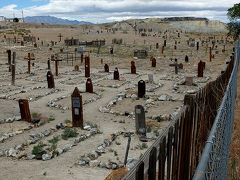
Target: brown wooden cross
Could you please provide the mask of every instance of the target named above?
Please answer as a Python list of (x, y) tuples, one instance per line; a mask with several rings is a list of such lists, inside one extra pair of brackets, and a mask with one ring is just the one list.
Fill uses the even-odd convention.
[(178, 62), (176, 60), (175, 63), (171, 64), (169, 64), (169, 66), (174, 67), (175, 67), (175, 74), (178, 74), (178, 69), (180, 68), (180, 64), (176, 63)]
[(24, 58), (24, 59), (28, 60), (28, 74), (32, 73), (31, 72), (31, 61), (34, 60), (35, 60), (34, 54), (32, 53), (33, 54), (29, 53), (28, 52), (28, 56)]
[(51, 61), (54, 61), (55, 63), (55, 75), (58, 76), (58, 62), (63, 60), (59, 60), (58, 57), (53, 55), (52, 57), (51, 55)]
[(60, 43), (63, 36), (62, 37), (61, 33), (57, 36), (60, 38), (59, 41)]

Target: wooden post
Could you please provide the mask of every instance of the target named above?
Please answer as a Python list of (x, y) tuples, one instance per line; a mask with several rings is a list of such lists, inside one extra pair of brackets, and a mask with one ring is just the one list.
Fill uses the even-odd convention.
[(11, 65), (11, 50), (8, 50), (6, 51), (8, 55), (8, 65)]
[(146, 92), (146, 86), (145, 81), (141, 80), (138, 82), (138, 98), (143, 98), (145, 96)]
[(165, 166), (166, 162), (165, 164), (166, 160), (166, 138), (165, 136), (160, 144), (160, 152), (158, 158), (159, 162), (158, 167), (159, 171), (158, 169), (158, 179), (160, 180), (164, 180), (165, 178)]
[(58, 36), (59, 38), (59, 42), (61, 42), (61, 38), (63, 37), (61, 34), (61, 32)]
[(51, 71), (49, 71), (47, 72), (47, 76), (48, 88), (51, 88), (49, 89), (54, 88), (55, 88), (54, 77)]
[(58, 76), (58, 62), (63, 60), (59, 60), (57, 57), (53, 56), (50, 58), (52, 59), (50, 60), (55, 62), (55, 75)]
[(136, 69), (135, 62), (133, 61), (131, 61), (131, 74), (136, 74)]
[(12, 76), (12, 80), (11, 84), (14, 85), (15, 85), (15, 64), (12, 64), (11, 66)]
[(28, 53), (28, 56), (23, 59), (29, 60), (28, 61), (28, 74), (32, 73), (31, 72), (31, 60), (35, 60), (34, 55), (35, 54)]
[(31, 123), (31, 116), (29, 106), (29, 104), (28, 100), (24, 99), (19, 99), (19, 106), (21, 115), (21, 119), (30, 123)]
[(75, 127), (79, 127), (83, 129), (83, 112), (82, 99), (82, 95), (81, 97), (80, 92), (76, 86), (72, 95), (71, 94), (72, 106), (72, 126)]
[(209, 47), (209, 60), (211, 63), (212, 59), (212, 47)]
[(86, 82), (86, 92), (91, 93), (93, 93), (93, 86), (92, 81), (89, 77)]
[(153, 147), (150, 153), (149, 160), (148, 176), (148, 179), (151, 180), (156, 180), (156, 167), (157, 155), (157, 151), (156, 147)]
[(51, 69), (50, 59), (49, 58), (47, 62), (48, 66), (48, 70), (52, 70)]
[(86, 56), (85, 59), (85, 77), (90, 77), (90, 60), (89, 56)]

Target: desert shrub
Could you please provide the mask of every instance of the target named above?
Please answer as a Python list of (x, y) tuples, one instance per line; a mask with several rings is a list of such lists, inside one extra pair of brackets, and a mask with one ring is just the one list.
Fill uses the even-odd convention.
[(78, 134), (76, 129), (69, 128), (65, 128), (63, 134), (62, 135), (62, 139), (67, 140), (68, 138), (72, 138), (77, 136)]
[(50, 115), (49, 119), (48, 117), (48, 122), (54, 121), (55, 119), (53, 115)]
[(45, 146), (47, 146), (41, 142), (40, 142), (35, 146), (34, 146), (32, 150), (32, 154), (36, 156), (36, 159), (41, 159), (43, 154), (47, 153), (46, 152), (43, 148)]

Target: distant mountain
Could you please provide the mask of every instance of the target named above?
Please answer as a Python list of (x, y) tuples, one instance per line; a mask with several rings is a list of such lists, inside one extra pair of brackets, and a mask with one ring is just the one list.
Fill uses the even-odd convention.
[(85, 24), (89, 25), (94, 23), (82, 21), (72, 20), (63, 19), (51, 16), (27, 16), (29, 17), (25, 17), (24, 20), (27, 23), (42, 24), (40, 23), (55, 25), (87, 25)]

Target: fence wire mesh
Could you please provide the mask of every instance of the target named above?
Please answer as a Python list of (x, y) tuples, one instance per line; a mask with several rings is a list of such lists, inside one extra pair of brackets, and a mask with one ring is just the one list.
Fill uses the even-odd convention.
[(211, 130), (205, 145), (201, 158), (194, 175), (193, 180), (206, 180), (210, 179), (223, 180), (227, 179), (227, 168), (228, 164), (229, 148), (231, 141), (231, 136), (233, 127), (234, 115), (235, 101), (237, 93), (237, 79), (238, 67), (240, 59), (240, 42), (238, 42), (235, 47), (235, 58), (234, 67), (226, 90), (220, 107), (219, 108), (218, 112)]

